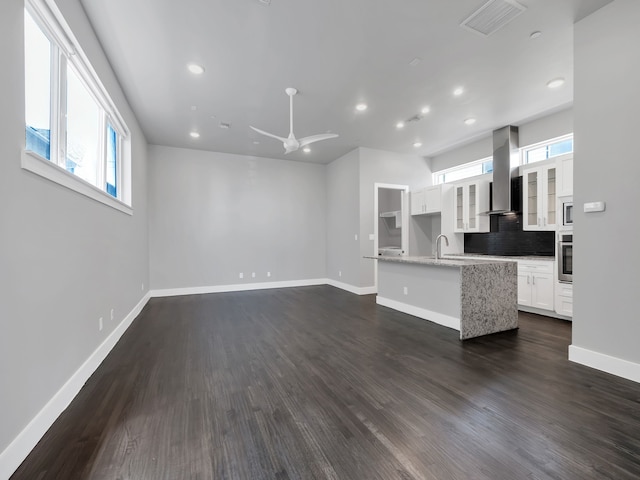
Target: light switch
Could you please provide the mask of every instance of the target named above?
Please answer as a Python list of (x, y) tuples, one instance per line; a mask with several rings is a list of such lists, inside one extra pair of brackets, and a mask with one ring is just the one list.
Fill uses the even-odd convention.
[(584, 213), (600, 212), (605, 211), (606, 206), (605, 202), (589, 202), (584, 204)]
[(356, 234), (353, 236), (355, 237), (355, 241), (359, 240), (358, 239), (358, 235)]
[(373, 234), (369, 234), (369, 240), (373, 241), (374, 239), (375, 241), (375, 235)]

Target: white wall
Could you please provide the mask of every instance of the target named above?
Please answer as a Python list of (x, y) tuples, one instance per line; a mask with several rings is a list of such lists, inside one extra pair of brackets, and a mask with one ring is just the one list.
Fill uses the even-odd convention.
[[(640, 203), (640, 156), (638, 152), (638, 126), (640, 71), (637, 48), (640, 43), (640, 3), (634, 0), (617, 0), (578, 23), (575, 29), (575, 139), (574, 190), (575, 217), (574, 232), (576, 238), (575, 251), (573, 344), (570, 358), (604, 369), (609, 365), (618, 374), (628, 371), (628, 377), (640, 382), (640, 323), (638, 319), (638, 306), (640, 251), (637, 246), (640, 229), (636, 211)], [(583, 214), (582, 207), (584, 202), (606, 201), (606, 212)]]
[[(146, 161), (146, 142), (77, 0), (59, 0), (60, 8), (131, 130), (133, 139), (133, 217), (125, 214), (21, 169), (21, 153), (24, 147), (23, 2), (18, 0), (0, 1), (0, 63), (3, 67), (0, 77), (0, 427), (0, 477), (16, 466), (25, 444), (18, 445), (14, 440), (83, 364), (142, 298), (141, 283), (148, 285)], [(104, 317), (104, 330), (98, 331), (98, 319)], [(38, 429), (45, 425), (48, 418), (40, 417)], [(115, 319), (110, 321), (110, 311), (113, 307)]]
[(360, 242), (355, 238), (359, 233), (360, 218), (359, 175), (359, 151), (356, 149), (327, 165), (327, 235), (326, 276), (331, 280), (353, 286), (359, 286), (360, 250)]
[[(325, 278), (326, 224), (326, 166), (316, 164), (156, 146), (149, 146), (150, 245), (151, 285), (153, 290), (319, 279)], [(245, 278), (238, 278), (241, 271)]]

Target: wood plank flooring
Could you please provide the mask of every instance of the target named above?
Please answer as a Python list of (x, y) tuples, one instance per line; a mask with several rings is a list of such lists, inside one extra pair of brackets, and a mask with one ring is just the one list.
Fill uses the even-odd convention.
[(374, 296), (359, 297), (328, 286), (310, 287), (152, 299), (84, 388), (15, 473), (12, 479), (151, 479), (155, 480), (290, 479), (479, 479), (640, 479), (640, 385), (568, 362), (571, 323), (521, 313), (519, 330), (460, 342), (455, 331), (376, 305)]

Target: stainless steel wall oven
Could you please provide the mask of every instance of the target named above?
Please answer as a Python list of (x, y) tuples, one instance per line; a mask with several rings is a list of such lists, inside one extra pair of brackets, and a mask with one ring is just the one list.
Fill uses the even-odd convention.
[(558, 251), (558, 281), (568, 283), (572, 283), (573, 259), (573, 253), (572, 249), (573, 239), (573, 234), (559, 234)]

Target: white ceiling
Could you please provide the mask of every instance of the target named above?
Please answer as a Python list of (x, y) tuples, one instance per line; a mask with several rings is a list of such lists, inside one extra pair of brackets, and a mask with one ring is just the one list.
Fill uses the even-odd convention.
[[(573, 96), (573, 23), (612, 0), (521, 0), (528, 10), (488, 38), (460, 28), (459, 24), (487, 0), (272, 0), (270, 7), (256, 0), (81, 0), (149, 142), (154, 144), (328, 164), (358, 146), (430, 156), (485, 135), (506, 124), (518, 124), (571, 105)], [(249, 125), (286, 137), (289, 131), (288, 102), (284, 89), (290, 86), (300, 91), (294, 99), (294, 130), (297, 138), (331, 131), (341, 137), (316, 143), (308, 155), (300, 151), (284, 156), (283, 144), (251, 131)], [(432, 109), (423, 119), (397, 131), (396, 123), (416, 115), (425, 104)], [(207, 69), (203, 76), (194, 76), (185, 69), (188, 62), (197, 62)], [(563, 76), (567, 83), (556, 91), (546, 88), (547, 81)], [(370, 108), (358, 114), (353, 107), (363, 100)], [(464, 86), (466, 93), (454, 98), (451, 91), (457, 86)], [(478, 119), (472, 127), (462, 123), (468, 116)], [(193, 140), (188, 133), (196, 129), (202, 137)], [(529, 38), (533, 31), (543, 32), (538, 39)], [(232, 124), (230, 129), (219, 129), (220, 122)], [(409, 64), (414, 58), (422, 59), (416, 67)], [(418, 149), (412, 146), (417, 139), (424, 145)]]

